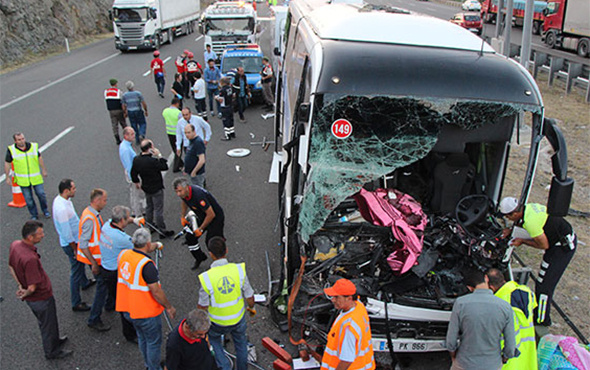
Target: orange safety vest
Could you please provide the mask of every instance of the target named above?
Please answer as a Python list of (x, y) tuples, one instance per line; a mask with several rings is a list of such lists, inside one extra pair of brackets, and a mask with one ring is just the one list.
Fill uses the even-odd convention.
[[(101, 264), (101, 255), (100, 251), (99, 242), (101, 233), (102, 217), (99, 222), (100, 214), (97, 218), (94, 213), (93, 214), (87, 206), (82, 213), (79, 223), (79, 240), (81, 239), (82, 231), (82, 226), (86, 221), (90, 219), (93, 223), (93, 229), (91, 237), (88, 243), (88, 248), (93, 257), (100, 266)], [(90, 265), (90, 262), (82, 252), (80, 246), (80, 242), (78, 242), (77, 255), (77, 261)]]
[(143, 277), (142, 273), (143, 267), (152, 260), (148, 257), (131, 249), (120, 252), (118, 259), (118, 279), (116, 295), (116, 311), (121, 312), (128, 312), (132, 319), (140, 319), (156, 317), (163, 312), (164, 307), (155, 300), (152, 295), (146, 282)]
[(365, 306), (359, 301), (355, 302), (356, 307), (350, 312), (344, 315), (340, 316), (332, 326), (328, 335), (328, 339), (322, 359), (321, 370), (334, 370), (338, 365), (340, 361), (339, 356), (346, 328), (356, 337), (356, 358), (347, 370), (372, 370), (376, 368), (371, 340), (372, 337), (369, 322), (369, 318)]

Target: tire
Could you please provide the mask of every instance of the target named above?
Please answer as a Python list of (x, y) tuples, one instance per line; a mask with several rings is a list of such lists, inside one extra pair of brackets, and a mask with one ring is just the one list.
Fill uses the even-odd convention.
[(168, 42), (170, 45), (173, 44), (174, 40), (174, 33), (172, 29), (168, 29)]
[(540, 35), (541, 33), (541, 22), (537, 21), (534, 21), (532, 27), (532, 34), (536, 35)]
[(588, 57), (590, 49), (590, 39), (586, 38), (582, 38), (578, 43), (577, 50), (577, 54), (581, 57)]
[(157, 33), (154, 47), (155, 50), (159, 50), (161, 45), (161, 34), (159, 33)]
[(554, 49), (552, 48), (556, 48), (557, 44), (557, 35), (555, 31), (550, 31), (546, 34), (545, 38), (545, 42), (548, 47)]

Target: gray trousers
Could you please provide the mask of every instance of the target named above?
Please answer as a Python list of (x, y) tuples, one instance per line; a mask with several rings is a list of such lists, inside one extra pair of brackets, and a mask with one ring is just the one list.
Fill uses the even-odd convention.
[(123, 112), (123, 110), (111, 110), (109, 112), (112, 126), (113, 134), (115, 138), (120, 139), (119, 131), (118, 130), (118, 129), (119, 124), (123, 130), (127, 125)]
[(145, 193), (146, 199), (146, 221), (150, 223), (150, 224), (154, 224), (154, 218), (155, 220), (155, 224), (162, 232), (166, 231), (166, 227), (163, 214), (164, 210), (164, 195), (163, 188), (155, 193), (151, 194)]
[(190, 177), (191, 181), (192, 184), (198, 186), (202, 188), (204, 188), (205, 180), (205, 173), (201, 174), (198, 174), (194, 177)]
[(266, 105), (270, 105), (268, 106), (274, 105), (274, 98), (272, 88), (272, 83), (263, 83), (262, 86), (263, 97)]
[(44, 351), (46, 357), (50, 357), (56, 355), (59, 351), (59, 331), (56, 310), (55, 300), (53, 296), (48, 299), (40, 301), (26, 301), (27, 304), (31, 309), (37, 319), (41, 334)]

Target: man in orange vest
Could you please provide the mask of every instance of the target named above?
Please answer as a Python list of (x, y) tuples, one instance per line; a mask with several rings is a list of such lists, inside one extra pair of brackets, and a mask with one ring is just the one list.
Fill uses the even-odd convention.
[[(104, 307), (108, 292), (106, 283), (100, 272), (101, 257), (99, 244), (102, 227), (104, 223), (102, 218), (99, 212), (107, 205), (107, 191), (97, 188), (92, 190), (90, 198), (90, 204), (82, 213), (79, 223), (79, 242), (77, 252), (77, 260), (91, 266), (92, 273), (95, 275), (97, 283), (95, 295), (90, 314), (87, 323), (89, 327), (97, 331), (101, 332), (110, 330), (110, 326), (103, 323), (101, 319), (101, 314)], [(109, 297), (109, 301), (114, 299), (114, 297)]]
[(134, 248), (125, 250), (119, 254), (118, 263), (118, 277), (116, 301), (116, 311), (123, 313), (124, 317), (134, 325), (138, 336), (138, 346), (143, 356), (146, 368), (150, 370), (161, 370), (160, 364), (161, 354), (160, 350), (162, 341), (162, 324), (160, 315), (165, 309), (170, 317), (174, 318), (176, 310), (169, 302), (159, 283), (158, 270), (148, 254), (154, 251), (159, 243), (152, 243), (150, 232), (143, 227), (134, 232), (132, 239)]
[(322, 359), (321, 369), (352, 370), (362, 369), (371, 370), (376, 368), (373, 352), (369, 319), (365, 306), (359, 300), (355, 300), (356, 286), (349, 280), (340, 278), (332, 287), (324, 289), (324, 293), (332, 302), (337, 310), (341, 310), (328, 333), (328, 339)]

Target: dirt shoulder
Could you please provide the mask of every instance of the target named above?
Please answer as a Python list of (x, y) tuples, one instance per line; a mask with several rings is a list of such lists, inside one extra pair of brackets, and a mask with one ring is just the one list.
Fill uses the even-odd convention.
[[(537, 81), (542, 93), (546, 109), (546, 117), (558, 119), (560, 127), (566, 139), (568, 154), (568, 176), (575, 180), (574, 191), (571, 208), (579, 211), (590, 212), (590, 106), (584, 100), (583, 91), (574, 91), (566, 97), (563, 83), (556, 81), (552, 87), (548, 87), (546, 75), (539, 75)], [(571, 223), (578, 237), (578, 245), (576, 253), (557, 287), (554, 299), (586, 337), (590, 339), (589, 303), (590, 299), (590, 276), (588, 270), (590, 263), (590, 218), (568, 216), (567, 220)], [(503, 195), (520, 194), (530, 143), (530, 138), (521, 134), (521, 145), (512, 145), (510, 163)], [(551, 177), (550, 147), (547, 142), (542, 142), (542, 149), (529, 201), (546, 205)], [(543, 255), (542, 251), (527, 247), (519, 247), (516, 252), (536, 274), (539, 270), (539, 266)], [(551, 316), (554, 323), (550, 331), (555, 334), (576, 336), (554, 309)], [(514, 261), (512, 266), (518, 266)], [(532, 281), (529, 286), (534, 287)]]

